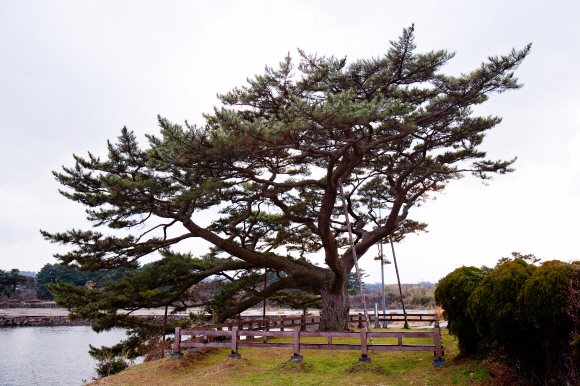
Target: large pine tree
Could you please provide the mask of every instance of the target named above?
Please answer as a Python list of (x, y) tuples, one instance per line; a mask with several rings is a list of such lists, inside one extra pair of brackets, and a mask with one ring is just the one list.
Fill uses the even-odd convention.
[[(109, 157), (104, 161), (89, 154), (88, 158), (75, 157), (77, 165), (54, 175), (67, 189), (63, 195), (88, 207), (88, 219), (98, 226), (106, 225), (120, 235), (106, 235), (97, 231), (72, 230), (62, 233), (42, 232), (48, 240), (75, 247), (71, 252), (57, 256), (63, 263), (89, 270), (129, 267), (143, 257), (163, 250), (162, 259), (182, 262), (171, 283), (171, 299), (176, 299), (205, 278), (215, 275), (224, 277), (224, 286), (211, 305), (221, 321), (254, 305), (278, 291), (293, 288), (319, 295), (322, 300), (321, 330), (342, 330), (347, 328), (348, 301), (347, 278), (355, 262), (347, 241), (346, 225), (339, 194), (339, 180), (343, 183), (355, 237), (356, 256), (364, 257), (372, 246), (394, 232), (410, 232), (423, 226), (407, 217), (411, 208), (469, 172), (485, 180), (493, 174), (510, 172), (513, 160), (490, 161), (479, 148), (486, 132), (500, 122), (500, 118), (473, 116), (470, 107), (485, 102), (490, 94), (521, 88), (513, 72), (529, 52), (530, 46), (501, 57), (491, 57), (476, 70), (458, 77), (444, 75), (439, 71), (454, 55), (443, 50), (416, 54), (412, 26), (400, 37), (383, 57), (353, 61), (300, 53), (301, 60), (296, 68), (288, 56), (277, 69), (266, 67), (265, 73), (249, 80), (247, 85), (219, 96), (223, 106), (204, 116), (207, 122), (202, 126), (178, 125), (160, 118), (161, 137), (149, 136), (149, 147), (141, 150), (133, 134), (124, 128), (117, 144), (109, 143)], [(215, 246), (207, 253), (180, 254), (173, 253), (171, 247), (193, 237), (202, 239)], [(279, 279), (263, 285), (263, 269), (277, 273)], [(324, 255), (324, 267), (312, 263), (312, 255)], [(115, 302), (115, 307), (133, 309), (128, 299)], [(379, 204), (387, 216), (379, 220), (376, 213)], [(161, 283), (149, 283), (141, 289), (145, 293)], [(210, 226), (201, 225), (208, 216), (214, 216)]]

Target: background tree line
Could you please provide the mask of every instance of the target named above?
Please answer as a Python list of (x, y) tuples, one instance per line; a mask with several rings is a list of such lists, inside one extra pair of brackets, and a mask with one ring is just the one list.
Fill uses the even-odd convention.
[[(54, 300), (54, 296), (47, 287), (48, 284), (57, 284), (58, 280), (71, 285), (83, 287), (90, 286), (98, 289), (103, 287), (103, 283), (109, 281), (120, 281), (129, 270), (125, 269), (108, 271), (84, 272), (74, 268), (68, 268), (59, 264), (50, 264), (46, 263), (38, 273), (29, 271), (24, 272), (17, 269), (6, 271), (0, 270), (0, 299), (5, 300), (13, 299), (24, 300)], [(300, 290), (280, 291), (266, 300), (267, 307), (279, 307), (302, 311), (306, 313), (308, 309), (319, 309), (321, 304), (319, 298)], [(429, 282), (411, 284), (402, 284), (403, 294), (405, 304), (417, 308), (423, 307), (430, 308), (435, 305), (434, 295), (435, 286)], [(190, 291), (197, 300), (195, 304), (202, 305), (220, 301), (213, 297), (220, 292), (222, 286), (229, 285), (228, 281), (210, 279), (198, 284)], [(351, 272), (348, 279), (347, 286), (352, 308), (362, 308), (362, 303), (358, 281), (355, 273)], [(367, 283), (363, 282), (363, 290), (370, 306), (376, 299), (381, 305), (381, 283)], [(395, 285), (385, 285), (385, 295), (387, 308), (401, 307), (400, 296), (398, 290)], [(273, 273), (268, 273), (268, 283), (277, 280), (277, 276)], [(361, 270), (362, 280), (369, 275)], [(165, 285), (159, 289), (168, 289)]]
[(28, 276), (22, 275), (18, 269), (13, 269), (9, 271), (0, 270), (0, 299), (3, 300), (15, 297), (20, 294), (26, 289), (30, 288), (31, 285), (34, 286), (34, 278)]
[(13, 269), (9, 271), (0, 270), (0, 299), (3, 300), (54, 300), (53, 296), (47, 287), (50, 284), (56, 284), (59, 280), (65, 283), (77, 286), (95, 286), (100, 289), (103, 282), (120, 280), (128, 270), (122, 269), (107, 271), (87, 272), (83, 272), (75, 268), (68, 268), (59, 264), (50, 264), (46, 263), (38, 273), (29, 271), (21, 271), (17, 269)]
[[(430, 309), (435, 307), (435, 300), (434, 295), (436, 286), (428, 281), (423, 283), (405, 284), (401, 284), (403, 297), (406, 307), (421, 309)], [(399, 290), (397, 284), (387, 284), (385, 287), (385, 303), (387, 309), (400, 308), (401, 302)], [(380, 283), (366, 284), (367, 289), (363, 290), (366, 297), (367, 305), (371, 307), (376, 300), (379, 305), (379, 309), (382, 309), (382, 292)], [(362, 298), (357, 288), (357, 292), (350, 296), (349, 302), (353, 308), (362, 308)]]

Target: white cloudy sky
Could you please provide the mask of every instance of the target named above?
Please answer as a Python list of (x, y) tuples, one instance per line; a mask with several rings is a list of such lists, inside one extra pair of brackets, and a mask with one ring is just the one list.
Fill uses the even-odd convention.
[[(175, 122), (203, 123), (201, 115), (218, 104), (215, 96), (245, 82), (246, 77), (261, 73), (265, 64), (275, 65), (290, 51), (295, 58), (298, 47), (312, 53), (359, 58), (378, 56), (388, 51), (389, 40), (397, 39), (403, 28), (415, 23), (418, 50), (446, 49), (458, 53), (444, 71), (451, 74), (471, 71), (490, 55), (500, 55), (533, 42), (532, 52), (517, 72), (524, 89), (494, 97), (476, 112), (501, 116), (505, 120), (490, 132), (483, 147), (492, 159), (518, 157), (514, 174), (496, 177), (487, 187), (471, 177), (450, 184), (446, 194), (411, 213), (413, 219), (429, 222), (429, 234), (411, 237), (396, 248), (403, 282), (435, 281), (460, 265), (490, 265), (512, 251), (535, 254), (542, 259), (580, 260), (577, 235), (580, 210), (580, 51), (579, 2), (573, 1), (335, 1), (0, 1), (0, 124), (2, 147), (0, 154), (0, 269), (39, 270), (46, 262), (56, 262), (52, 255), (59, 248), (42, 240), (38, 230), (60, 231), (74, 227), (86, 227), (83, 208), (61, 197), (50, 171), (72, 164), (72, 154), (105, 154), (106, 139), (114, 139), (124, 125), (135, 131), (144, 143), (144, 133), (157, 133), (157, 113)], [(371, 275), (369, 282), (380, 281), (379, 266), (368, 257), (360, 263)], [(386, 282), (395, 282), (393, 266), (386, 266)]]

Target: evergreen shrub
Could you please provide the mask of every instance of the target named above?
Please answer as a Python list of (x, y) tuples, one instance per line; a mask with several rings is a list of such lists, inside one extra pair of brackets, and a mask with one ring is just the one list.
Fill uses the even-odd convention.
[(488, 347), (496, 342), (503, 344), (509, 344), (516, 340), (520, 339), (520, 332), (524, 331), (519, 315), (518, 297), (520, 290), (532, 275), (536, 267), (527, 263), (521, 259), (515, 259), (504, 263), (490, 273), (473, 292), (469, 298), (467, 310), (477, 328), (478, 332), (484, 343)]
[(533, 384), (551, 385), (570, 384), (579, 384), (580, 355), (580, 264), (576, 262), (569, 264), (559, 261), (548, 261), (537, 267), (517, 258), (499, 265), (487, 275), (475, 267), (463, 267), (455, 270), (441, 280), (435, 294), (437, 304), (444, 308), (444, 317), (449, 321), (449, 332), (457, 336), (462, 354), (469, 355), (486, 353), (498, 354), (510, 364), (516, 367), (523, 378)]
[(547, 329), (556, 331), (561, 330), (571, 331), (571, 321), (566, 312), (566, 308), (569, 298), (569, 290), (571, 275), (580, 268), (576, 264), (576, 268), (569, 264), (556, 260), (544, 262), (534, 274), (525, 284), (521, 290), (518, 299), (524, 321), (537, 328)]
[(485, 277), (486, 273), (479, 268), (463, 266), (455, 270), (442, 279), (438, 284), (435, 293), (435, 300), (437, 305), (443, 308), (443, 316), (448, 322), (448, 329), (450, 333), (457, 337), (460, 351), (466, 355), (473, 355), (479, 353), (481, 348), (481, 340), (477, 332), (476, 326), (467, 310), (468, 300), (473, 291), (477, 288)]
[(579, 304), (571, 294), (579, 291), (578, 278), (580, 271), (580, 266), (554, 260), (543, 263), (521, 289), (518, 299), (521, 315), (522, 325), (527, 325), (532, 333), (527, 335), (528, 342), (534, 345), (534, 349), (518, 346), (515, 359), (522, 364), (524, 372), (535, 376), (539, 374), (543, 375), (553, 384), (580, 384), (578, 347), (578, 320), (572, 316), (578, 313)]

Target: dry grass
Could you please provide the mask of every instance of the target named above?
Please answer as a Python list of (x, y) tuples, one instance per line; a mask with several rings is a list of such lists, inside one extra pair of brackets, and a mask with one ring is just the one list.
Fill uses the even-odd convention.
[(438, 306), (435, 311), (438, 317), (439, 321), (443, 321), (444, 319), (443, 315), (443, 311), (442, 307)]
[(295, 373), (307, 373), (312, 372), (313, 366), (311, 363), (303, 362), (299, 362), (289, 361), (281, 364), (276, 367), (276, 369), (284, 372)]
[[(227, 358), (228, 350), (203, 348), (196, 353), (188, 353), (180, 360), (163, 359), (134, 366), (120, 374), (94, 382), (92, 386), (120, 385), (318, 385), (346, 386), (357, 385), (456, 385), (490, 384), (491, 377), (488, 368), (480, 362), (468, 360), (453, 360), (457, 354), (455, 340), (443, 330), (443, 340), (448, 367), (434, 370), (431, 352), (379, 352), (370, 355), (372, 361), (371, 365), (358, 364), (359, 351), (318, 350), (303, 350), (304, 363), (288, 362), (293, 351), (286, 349), (241, 349), (242, 359), (237, 360)], [(418, 344), (409, 338), (409, 344)]]
[(155, 336), (145, 341), (140, 342), (141, 351), (144, 355), (143, 361), (148, 362), (160, 359), (164, 357), (166, 352), (170, 350), (172, 345), (170, 342), (164, 341), (163, 342), (163, 338), (160, 334), (156, 334)]

